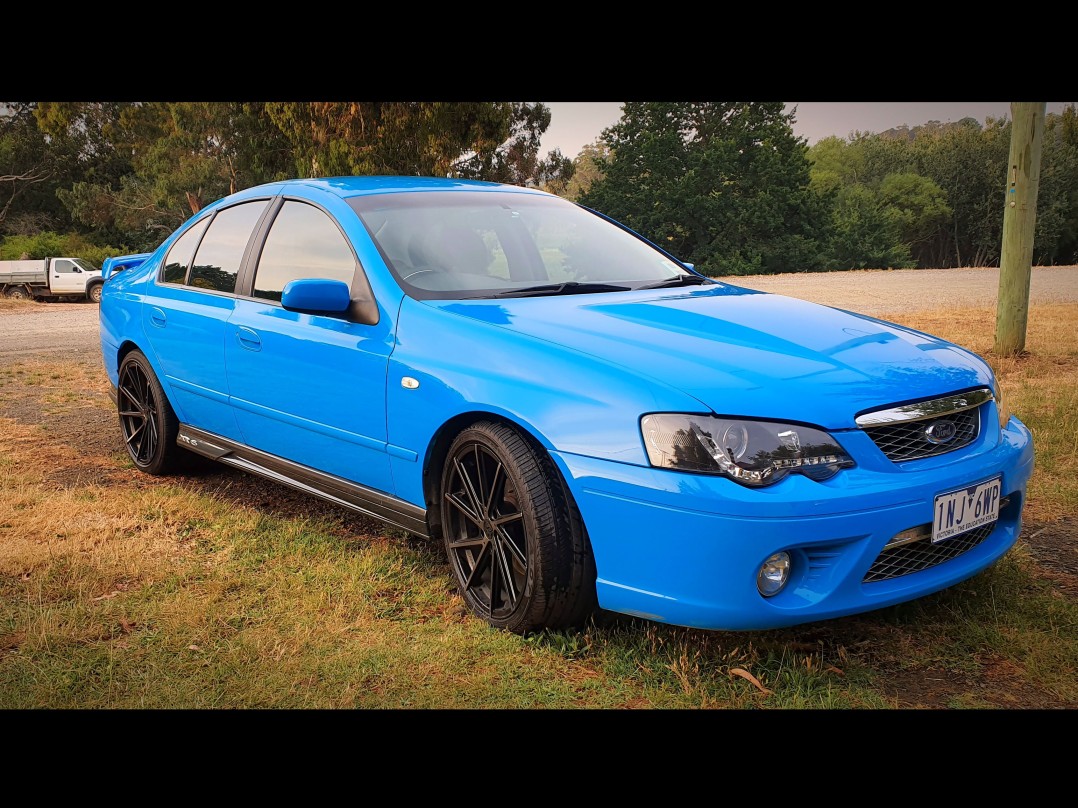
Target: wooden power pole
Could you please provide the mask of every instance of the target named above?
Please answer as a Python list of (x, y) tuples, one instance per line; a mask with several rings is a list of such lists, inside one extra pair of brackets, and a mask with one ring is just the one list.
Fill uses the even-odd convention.
[(1006, 202), (1004, 212), (997, 312), (995, 352), (1001, 355), (1016, 355), (1024, 352), (1027, 327), (1029, 294), (1046, 102), (1011, 102), (1012, 115), (1011, 138), (1007, 174)]

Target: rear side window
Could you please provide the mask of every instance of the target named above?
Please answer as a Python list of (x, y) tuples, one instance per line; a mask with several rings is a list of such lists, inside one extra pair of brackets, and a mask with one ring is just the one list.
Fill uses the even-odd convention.
[(185, 283), (193, 252), (209, 220), (208, 217), (193, 226), (176, 240), (170, 249), (165, 259), (161, 277), (162, 282), (181, 284)]
[(280, 302), (284, 287), (292, 280), (307, 278), (321, 278), (339, 280), (351, 286), (357, 265), (354, 255), (344, 235), (334, 221), (320, 209), (304, 203), (290, 200), (285, 202), (274, 220), (266, 239), (255, 273), (252, 296)]
[(191, 267), (188, 285), (200, 288), (224, 292), (234, 292), (236, 279), (244, 253), (251, 234), (268, 204), (267, 199), (233, 206), (218, 212), (211, 222), (205, 236), (199, 246)]

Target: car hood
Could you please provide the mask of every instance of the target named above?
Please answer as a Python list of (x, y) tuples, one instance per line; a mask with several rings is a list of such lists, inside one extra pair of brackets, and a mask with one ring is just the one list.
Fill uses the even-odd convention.
[(977, 356), (946, 341), (870, 317), (775, 294), (722, 284), (684, 289), (465, 301), (426, 301), (443, 310), (534, 337), (618, 365), (685, 392), (718, 414), (804, 421), (832, 429), (853, 428), (855, 415), (864, 411), (990, 384), (990, 368)]

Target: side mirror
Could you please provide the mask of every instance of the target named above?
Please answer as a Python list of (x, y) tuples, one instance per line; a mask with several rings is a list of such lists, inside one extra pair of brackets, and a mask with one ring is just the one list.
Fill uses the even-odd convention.
[(337, 314), (347, 310), (351, 302), (349, 286), (342, 281), (317, 278), (311, 279), (299, 279), (291, 281), (284, 287), (281, 300), (284, 309), (306, 313), (326, 313)]

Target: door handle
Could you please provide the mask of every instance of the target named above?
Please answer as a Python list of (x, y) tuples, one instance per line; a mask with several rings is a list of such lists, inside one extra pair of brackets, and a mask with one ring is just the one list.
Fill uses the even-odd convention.
[(240, 325), (236, 333), (237, 339), (240, 345), (247, 350), (256, 351), (260, 351), (262, 346), (261, 339), (255, 330)]
[(166, 315), (164, 311), (157, 307), (151, 307), (149, 318), (152, 325), (163, 328), (166, 324)]

